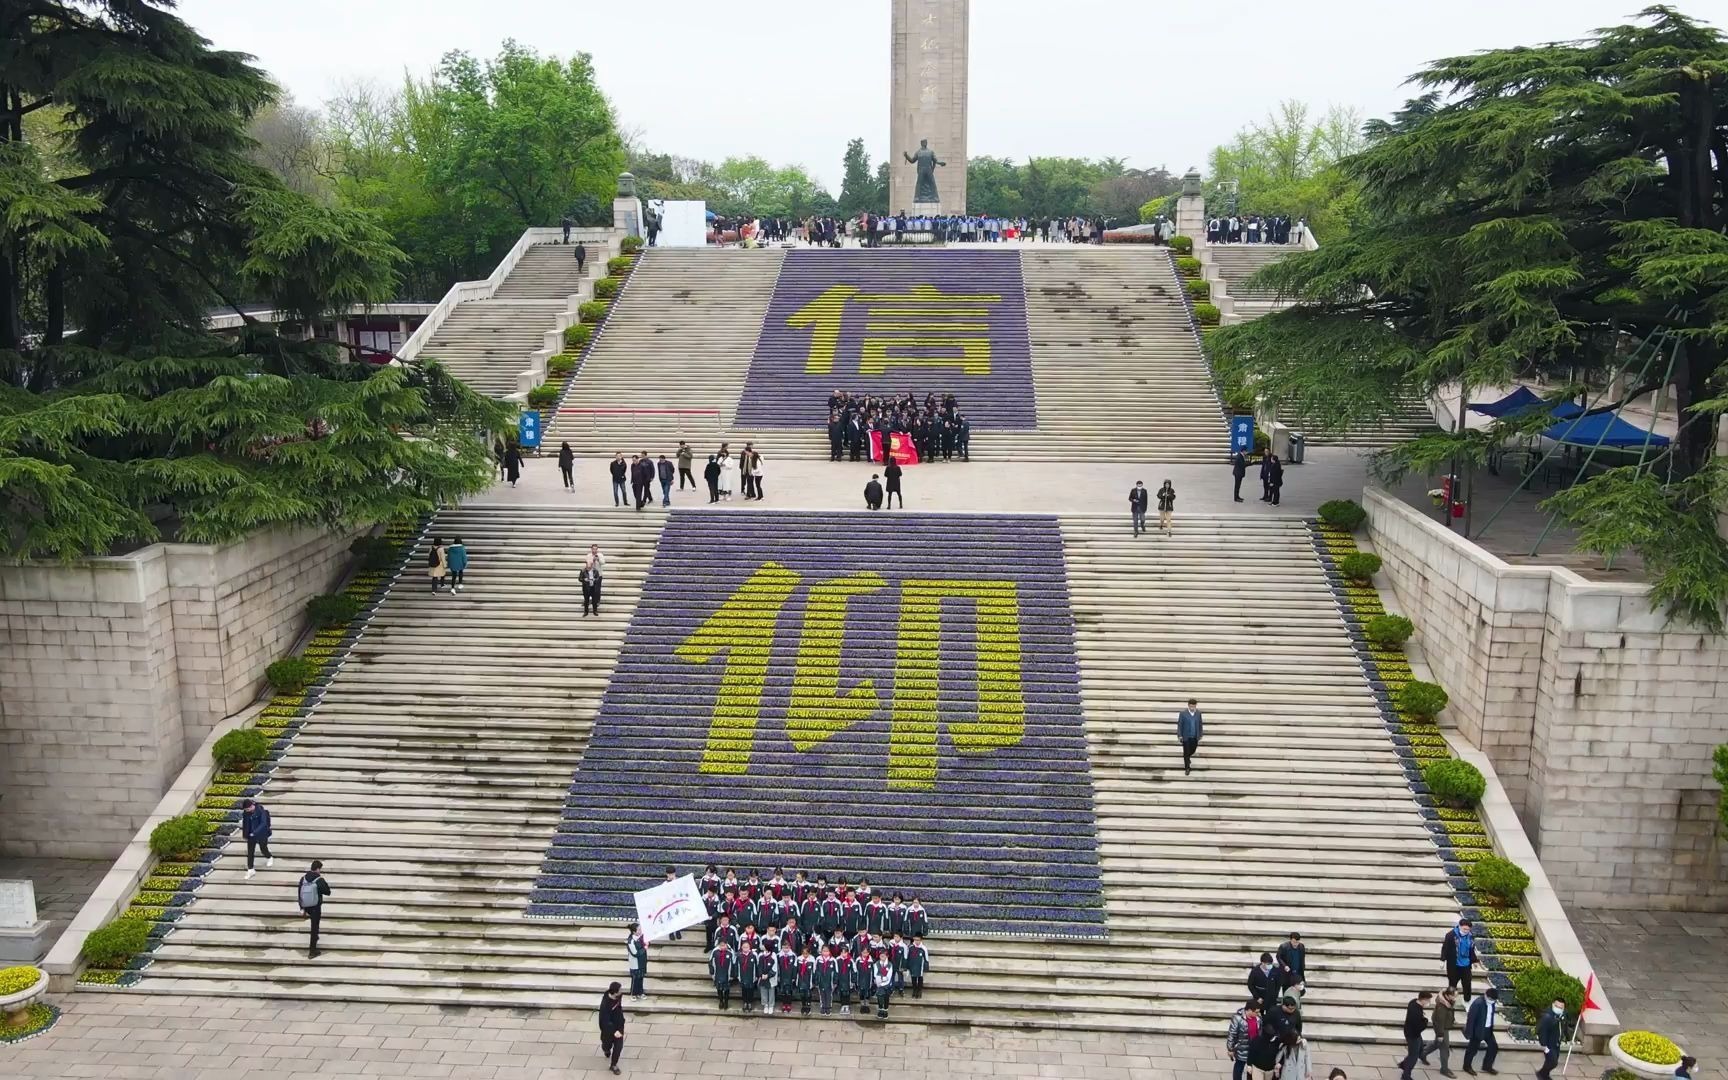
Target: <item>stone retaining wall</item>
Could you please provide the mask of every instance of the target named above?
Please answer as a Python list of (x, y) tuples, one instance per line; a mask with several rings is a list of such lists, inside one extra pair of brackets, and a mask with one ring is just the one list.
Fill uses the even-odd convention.
[(1560, 894), (1568, 902), (1592, 907), (1728, 910), (1728, 859), (1716, 832), (1717, 787), (1710, 777), (1711, 751), (1728, 737), (1728, 642), (1651, 610), (1646, 586), (1591, 582), (1564, 568), (1509, 565), (1388, 494), (1370, 489), (1365, 495), (1371, 538), (1436, 678), (1452, 695), (1443, 718), (1491, 759)]
[(282, 655), (302, 629), (304, 602), (333, 585), (346, 564), (348, 537), (312, 530), (280, 530), (226, 545), (155, 544), (124, 556), (83, 560), (74, 564), (15, 564), (0, 566), (0, 810), (0, 851), (2, 855), (110, 858), (125, 844), (200, 743), (222, 718), (241, 709), (257, 695), (265, 666)]

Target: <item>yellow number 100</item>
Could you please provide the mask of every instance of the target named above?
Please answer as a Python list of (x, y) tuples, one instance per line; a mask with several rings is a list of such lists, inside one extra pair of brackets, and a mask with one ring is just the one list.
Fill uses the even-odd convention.
[[(982, 753), (1020, 743), (1025, 728), (1016, 583), (1010, 581), (909, 579), (902, 583), (888, 757), (888, 787), (895, 789), (933, 789), (937, 771), (941, 601), (947, 598), (972, 599), (976, 608), (978, 712), (976, 720), (953, 720), (947, 725), (955, 748), (962, 753)], [(674, 651), (683, 660), (703, 665), (722, 652), (728, 654), (716, 698), (700, 769), (703, 773), (742, 774), (748, 770), (780, 613), (801, 582), (801, 575), (775, 562), (765, 563)], [(787, 734), (800, 753), (877, 712), (879, 702), (872, 680), (862, 680), (843, 696), (838, 690), (848, 602), (854, 596), (874, 593), (888, 586), (880, 575), (865, 571), (812, 584), (798, 646), (787, 718)]]

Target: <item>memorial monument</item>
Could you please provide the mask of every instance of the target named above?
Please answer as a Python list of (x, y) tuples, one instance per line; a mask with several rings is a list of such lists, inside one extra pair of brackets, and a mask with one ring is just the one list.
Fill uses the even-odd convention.
[(957, 214), (966, 212), (967, 111), (969, 0), (893, 0), (889, 213)]

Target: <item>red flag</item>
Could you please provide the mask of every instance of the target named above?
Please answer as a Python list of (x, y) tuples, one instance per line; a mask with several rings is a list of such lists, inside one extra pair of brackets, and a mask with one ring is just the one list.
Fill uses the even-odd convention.
[(891, 434), (891, 444), (890, 448), (896, 462), (902, 465), (917, 464), (920, 460), (915, 444), (909, 433), (896, 432)]
[(1593, 971), (1588, 976), (1585, 988), (1585, 993), (1582, 1012), (1587, 1013), (1601, 1009), (1601, 1005), (1596, 1001), (1595, 992), (1597, 984), (1596, 977)]

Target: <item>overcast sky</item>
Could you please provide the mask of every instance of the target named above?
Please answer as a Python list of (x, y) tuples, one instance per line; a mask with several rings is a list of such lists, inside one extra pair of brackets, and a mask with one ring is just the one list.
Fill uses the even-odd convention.
[[(344, 82), (362, 78), (397, 84), (405, 71), (423, 75), (451, 48), (489, 57), (507, 37), (548, 53), (589, 52), (622, 123), (654, 150), (713, 160), (752, 154), (804, 166), (837, 192), (845, 143), (862, 135), (874, 162), (888, 152), (890, 0), (665, 0), (642, 4), (576, 0), (180, 0), (179, 12), (219, 47), (248, 52), (303, 104), (317, 104)], [(1282, 97), (1360, 107), (1368, 116), (1385, 115), (1409, 96), (1401, 82), (1429, 59), (1481, 49), (1572, 38), (1599, 26), (1625, 21), (1643, 0), (1448, 0), (1437, 2), (1239, 0), (1190, 4), (1129, 0), (973, 0), (971, 15), (970, 153), (1024, 159), (1028, 156), (1123, 156), (1135, 167), (1165, 166), (1179, 173)], [(1679, 4), (1699, 18), (1724, 11), (1722, 0)]]

